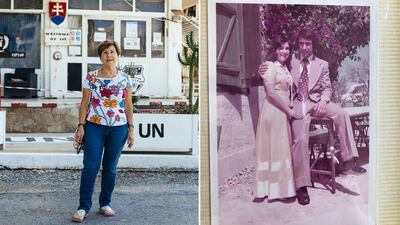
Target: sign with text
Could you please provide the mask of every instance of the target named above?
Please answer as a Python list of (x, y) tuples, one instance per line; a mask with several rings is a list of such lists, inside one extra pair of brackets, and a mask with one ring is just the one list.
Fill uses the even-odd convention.
[(181, 114), (146, 114), (141, 113), (137, 114), (134, 114), (134, 124), (135, 148), (150, 148), (154, 150), (154, 148), (160, 149), (160, 151), (168, 151), (168, 149), (174, 149), (178, 151), (190, 151), (197, 140), (197, 137), (193, 137), (196, 129), (197, 131), (197, 115)]
[(126, 25), (126, 37), (137, 37), (138, 35), (138, 23), (136, 22), (127, 22)]
[(48, 45), (53, 45), (64, 46), (69, 45), (69, 29), (50, 28), (49, 28), (45, 30), (45, 44)]
[(95, 32), (94, 35), (94, 41), (97, 42), (102, 42), (106, 40), (107, 34), (106, 32)]
[(10, 52), (10, 47), (9, 42), (10, 44), (10, 39), (8, 35), (6, 34), (0, 34), (0, 58), (25, 58), (26, 54), (25, 52)]
[(140, 38), (132, 37), (125, 37), (124, 40), (124, 49), (127, 50), (140, 50)]
[(69, 32), (70, 45), (81, 45), (82, 39), (82, 31), (79, 29), (70, 29)]

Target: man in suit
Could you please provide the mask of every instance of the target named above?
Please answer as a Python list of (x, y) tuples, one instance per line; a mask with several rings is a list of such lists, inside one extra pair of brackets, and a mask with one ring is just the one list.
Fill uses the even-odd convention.
[[(309, 30), (301, 30), (298, 35), (296, 43), (298, 49), (298, 53), (294, 54), (291, 61), (291, 72), (296, 90), (294, 94), (294, 99), (293, 104), (295, 110), (303, 115), (303, 119), (292, 121), (293, 147), (292, 152), (294, 176), (298, 202), (303, 205), (310, 204), (310, 199), (307, 190), (307, 186), (311, 186), (310, 162), (309, 153), (309, 130), (311, 117), (327, 117), (332, 119), (340, 142), (340, 154), (344, 169), (353, 171), (356, 173), (363, 173), (367, 171), (357, 164), (358, 153), (354, 139), (349, 115), (342, 109), (334, 103), (329, 102), (332, 94), (331, 84), (329, 76), (329, 66), (327, 62), (319, 58), (314, 55), (314, 48), (317, 44), (315, 34)], [(267, 64), (262, 64), (259, 69), (259, 73), (264, 73), (268, 68)]]

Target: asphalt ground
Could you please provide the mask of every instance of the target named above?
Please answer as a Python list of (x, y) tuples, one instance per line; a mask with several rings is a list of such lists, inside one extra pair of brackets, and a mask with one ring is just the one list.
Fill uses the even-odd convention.
[[(177, 171), (165, 170), (149, 171), (123, 170), (119, 171), (111, 205), (117, 214), (113, 217), (104, 217), (98, 213), (98, 198), (100, 190), (100, 174), (97, 178), (92, 208), (82, 224), (105, 225), (105, 224), (120, 225), (198, 225), (198, 171)], [(79, 188), (80, 170), (12, 170), (0, 168), (0, 225), (52, 225), (75, 224), (70, 218), (73, 211), (78, 207), (79, 199)]]

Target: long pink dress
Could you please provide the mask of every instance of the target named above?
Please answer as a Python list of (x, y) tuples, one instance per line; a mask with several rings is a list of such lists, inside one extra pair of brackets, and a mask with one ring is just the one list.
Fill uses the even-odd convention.
[[(266, 97), (263, 103), (261, 112), (259, 117), (256, 136), (256, 155), (257, 159), (256, 178), (256, 197), (261, 198), (268, 197), (269, 200), (295, 196), (295, 189), (293, 176), (291, 148), (291, 130), (288, 116), (278, 108)], [(272, 84), (275, 88), (275, 92), (279, 95), (284, 102), (291, 105), (290, 96), (290, 91), (292, 83), (292, 78), (290, 73), (286, 67), (281, 65), (278, 61), (274, 63), (269, 63), (269, 69), (264, 81), (264, 85)]]

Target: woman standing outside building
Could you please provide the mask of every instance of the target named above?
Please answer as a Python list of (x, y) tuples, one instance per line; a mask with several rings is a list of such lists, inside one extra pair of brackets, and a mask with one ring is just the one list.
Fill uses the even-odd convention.
[(81, 102), (79, 113), (79, 122), (77, 131), (75, 135), (75, 140), (80, 144), (83, 140), (84, 148), (83, 167), (80, 184), (80, 197), (78, 210), (73, 213), (72, 220), (76, 222), (82, 222), (92, 205), (92, 198), (96, 177), (101, 164), (102, 170), (101, 191), (99, 199), (100, 213), (106, 216), (114, 216), (115, 212), (110, 205), (112, 193), (115, 185), (117, 163), (126, 140), (130, 149), (133, 145), (134, 139), (132, 97), (132, 84), (129, 75), (117, 70), (118, 59), (121, 52), (116, 42), (110, 40), (106, 40), (99, 45), (97, 49), (98, 54), (103, 65), (100, 69), (89, 73), (83, 83), (83, 96)]
[(290, 71), (290, 64), (291, 50), (289, 41), (284, 35), (276, 35), (271, 44), (271, 53), (268, 59), (267, 63), (270, 69), (266, 72), (261, 74), (266, 95), (259, 118), (256, 136), (256, 156), (257, 160), (256, 179), (256, 189), (254, 202), (263, 202), (266, 197), (268, 200), (283, 199), (295, 196), (296, 194), (294, 183), (291, 152), (292, 147), (290, 119), (301, 119), (302, 115), (298, 114), (292, 107), (291, 94), (293, 80)]

